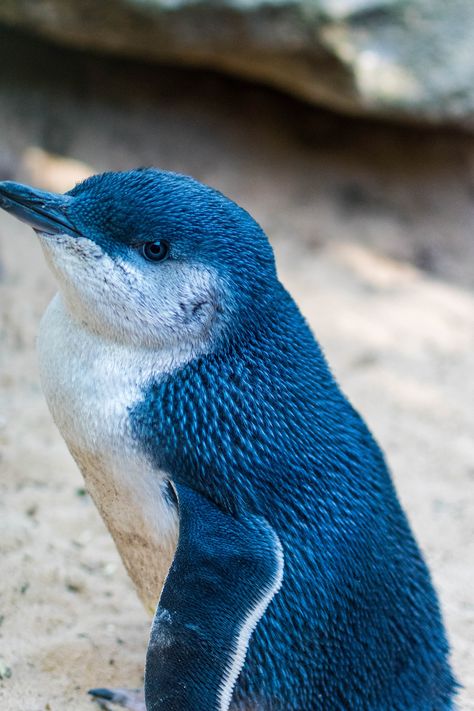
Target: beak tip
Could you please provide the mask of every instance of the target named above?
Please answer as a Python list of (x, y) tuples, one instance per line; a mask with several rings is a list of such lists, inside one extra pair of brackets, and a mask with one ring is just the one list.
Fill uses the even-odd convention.
[(26, 223), (36, 231), (52, 234), (65, 234), (78, 235), (77, 230), (70, 222), (64, 209), (66, 203), (70, 201), (69, 197), (46, 192), (12, 181), (0, 181), (0, 207), (20, 220)]

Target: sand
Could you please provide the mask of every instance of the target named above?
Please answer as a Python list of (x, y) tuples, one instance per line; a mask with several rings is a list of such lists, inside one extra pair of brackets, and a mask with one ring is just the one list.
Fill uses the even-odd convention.
[[(18, 78), (0, 85), (0, 178), (14, 177), (62, 191), (89, 171), (152, 164), (191, 173), (230, 194), (258, 217), (272, 239), (282, 280), (296, 298), (322, 344), (340, 384), (367, 421), (386, 452), (400, 496), (433, 573), (453, 650), (453, 665), (463, 686), (458, 708), (474, 710), (474, 275), (472, 246), (474, 153), (473, 139), (357, 123), (319, 114), (275, 94), (208, 75), (157, 71), (153, 79), (140, 66), (105, 63), (19, 41), (13, 58)], [(38, 321), (55, 288), (31, 231), (2, 213), (0, 217), (0, 455), (0, 556), (0, 708), (5, 711), (86, 711), (94, 707), (84, 692), (93, 686), (140, 686), (149, 621), (137, 599), (103, 523), (83, 487), (82, 479), (51, 421), (39, 385), (35, 349)]]

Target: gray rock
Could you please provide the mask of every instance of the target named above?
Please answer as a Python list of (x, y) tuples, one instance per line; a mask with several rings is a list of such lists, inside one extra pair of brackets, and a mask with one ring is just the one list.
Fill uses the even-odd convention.
[(448, 123), (474, 129), (474, 1), (469, 0), (100, 0), (3, 0), (0, 4), (0, 21), (40, 34), (58, 42), (161, 62), (213, 68), (273, 85), (315, 103), (348, 113), (434, 123)]

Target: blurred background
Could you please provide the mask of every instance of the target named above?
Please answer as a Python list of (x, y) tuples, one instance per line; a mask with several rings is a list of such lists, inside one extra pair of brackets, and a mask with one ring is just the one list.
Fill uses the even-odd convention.
[[(459, 708), (474, 709), (474, 216), (474, 3), (468, 0), (101, 0), (4, 0), (0, 5), (0, 179), (15, 179), (61, 193), (92, 172), (149, 165), (187, 173), (219, 189), (248, 209), (264, 227), (274, 245), (281, 279), (292, 292), (317, 335), (342, 386), (368, 422), (386, 452), (401, 499), (432, 570), (440, 596), (453, 649), (453, 663), (463, 686)], [(140, 686), (149, 621), (137, 600), (108, 535), (49, 416), (40, 390), (34, 349), (38, 322), (55, 289), (31, 230), (0, 213), (0, 551), (0, 707), (8, 711), (86, 711), (92, 707), (84, 691), (93, 686)]]

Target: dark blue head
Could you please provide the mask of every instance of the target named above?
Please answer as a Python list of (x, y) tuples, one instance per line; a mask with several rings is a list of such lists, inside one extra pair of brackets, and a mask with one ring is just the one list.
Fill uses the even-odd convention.
[(153, 169), (140, 169), (126, 172), (106, 173), (89, 178), (64, 195), (55, 195), (10, 182), (0, 183), (0, 206), (33, 226), (39, 235), (48, 260), (57, 278), (63, 298), (70, 308), (95, 329), (126, 341), (145, 344), (198, 349), (228, 329), (241, 329), (271, 303), (277, 283), (273, 253), (265, 234), (247, 212), (218, 192), (188, 177)]

